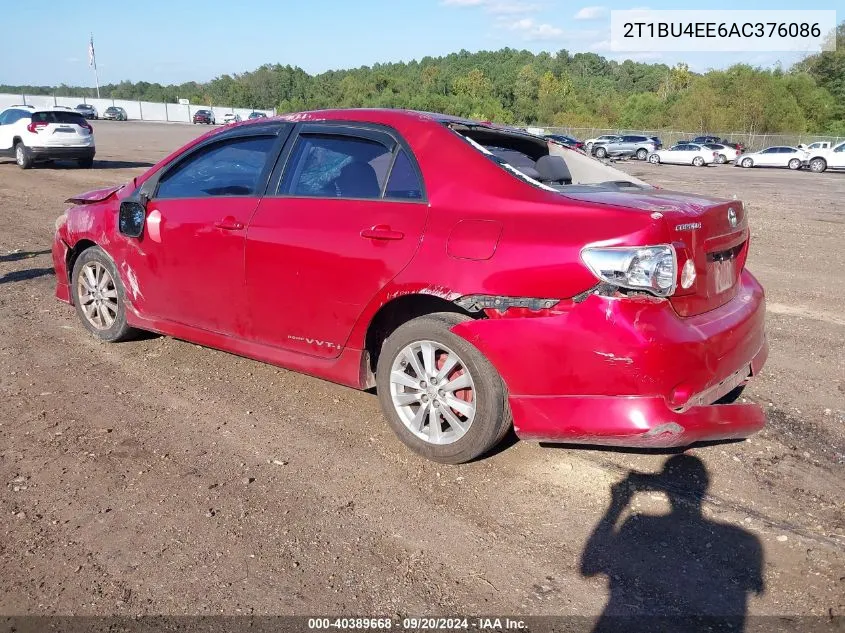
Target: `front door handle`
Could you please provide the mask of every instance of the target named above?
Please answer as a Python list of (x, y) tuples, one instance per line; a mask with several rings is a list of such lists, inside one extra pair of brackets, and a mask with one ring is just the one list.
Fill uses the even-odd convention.
[(392, 230), (388, 225), (377, 225), (361, 231), (360, 235), (365, 238), (377, 240), (400, 240), (404, 238), (404, 232)]
[(244, 225), (231, 216), (227, 216), (221, 220), (216, 221), (214, 224), (215, 227), (224, 230), (242, 230), (244, 227)]

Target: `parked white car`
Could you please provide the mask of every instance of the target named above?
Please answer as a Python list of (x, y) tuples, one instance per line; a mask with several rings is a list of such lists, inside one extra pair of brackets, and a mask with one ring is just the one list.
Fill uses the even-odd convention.
[(800, 169), (802, 165), (808, 156), (806, 151), (794, 147), (782, 146), (776, 146), (767, 148), (758, 152), (743, 154), (736, 164), (744, 168), (759, 167), (787, 167), (793, 170)]
[(706, 143), (701, 146), (715, 152), (716, 156), (715, 162), (719, 164), (723, 164), (735, 161), (739, 154), (735, 148), (726, 145), (714, 143)]
[(38, 161), (58, 159), (75, 160), (80, 167), (88, 168), (93, 165), (95, 146), (92, 126), (79, 112), (58, 108), (36, 109), (31, 106), (13, 106), (0, 112), (0, 155), (8, 155), (14, 157), (19, 167), (26, 170)]
[(223, 119), (223, 124), (229, 124), (238, 122), (242, 121), (240, 115), (233, 113), (225, 113)]
[(803, 164), (809, 167), (811, 171), (818, 173), (824, 172), (828, 169), (837, 170), (845, 169), (845, 141), (830, 149), (819, 149), (808, 152)]
[(702, 145), (689, 143), (680, 143), (668, 149), (659, 150), (650, 154), (648, 158), (649, 162), (653, 164), (658, 164), (662, 163), (691, 165), (699, 167), (708, 165), (716, 162), (716, 152)]
[(613, 134), (603, 135), (595, 138), (584, 140), (584, 146), (587, 153), (591, 155), (592, 146), (597, 143), (603, 143), (610, 142), (621, 137), (621, 135)]

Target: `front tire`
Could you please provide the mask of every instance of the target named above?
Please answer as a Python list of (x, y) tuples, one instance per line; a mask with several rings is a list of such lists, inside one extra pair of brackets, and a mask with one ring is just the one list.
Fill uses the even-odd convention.
[(18, 142), (15, 146), (15, 157), (17, 165), (22, 169), (26, 170), (32, 167), (34, 161), (30, 151), (22, 142)]
[(648, 161), (652, 164), (656, 165), (660, 164), (661, 161), (659, 155), (655, 154), (652, 154), (648, 159)]
[(505, 385), (496, 370), (477, 348), (449, 330), (457, 324), (470, 320), (468, 316), (450, 313), (438, 313), (413, 319), (399, 327), (386, 339), (379, 354), (376, 380), (381, 407), (391, 427), (402, 442), (419, 455), (441, 463), (458, 464), (470, 461), (488, 452), (504, 437), (511, 425), (511, 417)]
[(745, 158), (740, 163), (743, 168), (749, 168), (753, 167), (753, 160), (749, 158)]
[(71, 289), (76, 310), (84, 326), (94, 337), (103, 342), (119, 342), (130, 338), (137, 332), (126, 323), (126, 305), (125, 292), (115, 265), (109, 256), (98, 245), (85, 250), (76, 260), (71, 276)]
[(727, 159), (725, 155), (723, 154), (718, 154), (717, 157), (717, 163), (719, 164), (723, 164), (727, 163)]
[(596, 157), (600, 159), (604, 159), (607, 155), (607, 150), (603, 147), (599, 147), (596, 151), (595, 153)]

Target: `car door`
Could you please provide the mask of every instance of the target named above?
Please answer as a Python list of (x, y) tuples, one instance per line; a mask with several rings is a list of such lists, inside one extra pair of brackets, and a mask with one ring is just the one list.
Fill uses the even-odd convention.
[(14, 136), (15, 124), (21, 117), (23, 113), (15, 109), (8, 109), (0, 113), (0, 153), (7, 154), (11, 154), (13, 149), (12, 144)]
[(761, 151), (754, 160), (755, 164), (762, 166), (774, 166), (778, 164), (780, 160), (780, 156), (779, 154), (780, 148), (776, 147), (771, 147)]
[(837, 169), (845, 169), (845, 143), (841, 143), (828, 152), (828, 166)]
[(140, 313), (148, 318), (161, 319), (227, 335), (246, 336), (248, 322), (244, 308), (244, 248), (246, 228), (264, 190), (277, 155), (280, 141), (278, 129), (226, 135), (219, 139), (212, 138), (189, 151), (141, 188), (148, 193), (144, 236), (126, 251), (122, 266), (129, 283), (128, 291)]
[(409, 263), (420, 244), (428, 209), (420, 173), (410, 148), (391, 130), (379, 127), (326, 124), (304, 124), (287, 147), (284, 169), (275, 176), (276, 190), (261, 201), (249, 227), (246, 249), (246, 278), (248, 307), (252, 317), (251, 338), (258, 342), (320, 357), (338, 357), (365, 305)]

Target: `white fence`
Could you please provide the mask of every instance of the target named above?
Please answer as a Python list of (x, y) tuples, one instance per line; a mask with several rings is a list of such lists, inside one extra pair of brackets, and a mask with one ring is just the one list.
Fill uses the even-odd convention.
[(114, 99), (99, 99), (53, 96), (34, 96), (19, 94), (0, 94), (0, 110), (15, 105), (30, 105), (40, 108), (63, 106), (73, 108), (82, 103), (89, 104), (96, 108), (100, 116), (110, 106), (122, 107), (130, 120), (190, 123), (195, 112), (201, 109), (209, 109), (213, 111), (218, 122), (222, 122), (223, 116), (228, 113), (235, 113), (246, 119), (252, 111), (262, 112), (269, 116), (276, 115), (276, 110), (265, 110), (206, 105), (186, 105)]

